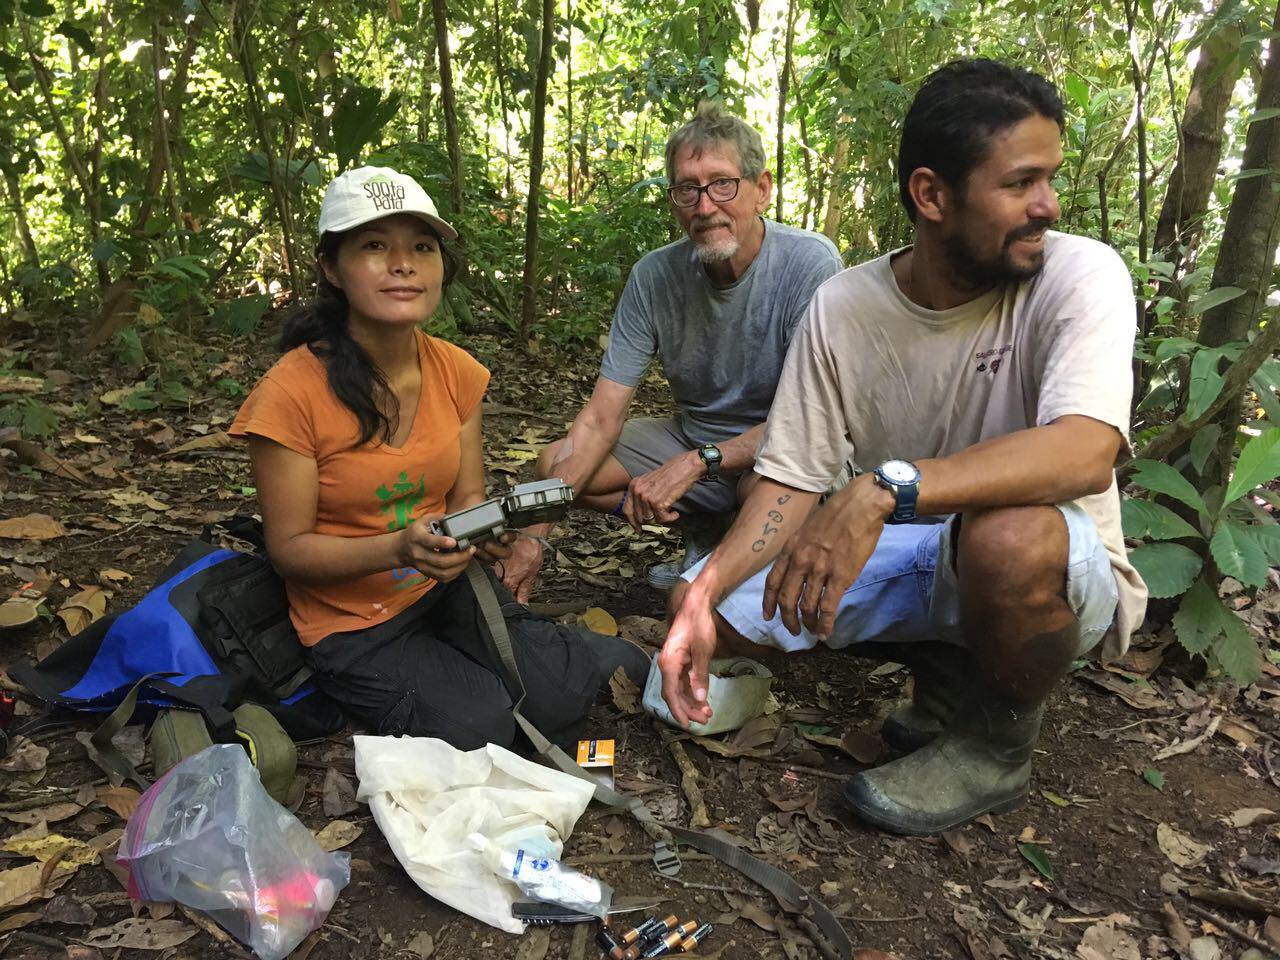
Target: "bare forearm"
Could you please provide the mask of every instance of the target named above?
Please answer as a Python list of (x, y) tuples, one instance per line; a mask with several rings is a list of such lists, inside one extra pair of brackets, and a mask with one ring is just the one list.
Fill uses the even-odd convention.
[(405, 566), (403, 530), (391, 533), (365, 537), (344, 537), (312, 533), (297, 534), (278, 544), (269, 543), (268, 552), (273, 565), (284, 579), (300, 583), (320, 584), (361, 577)]
[(802, 524), (817, 503), (820, 495), (793, 488), (763, 477), (756, 485), (730, 531), (708, 560), (706, 565), (693, 584), (692, 591), (714, 605), (741, 583), (765, 567), (774, 559), (784, 543)]
[(990, 507), (1057, 504), (1109, 489), (1113, 475), (1113, 465), (1122, 439), (1117, 430), (1084, 417), (1071, 417), (1043, 426), (1020, 431), (974, 445), (948, 457), (918, 461), (921, 476), (917, 513), (928, 515), (943, 515)]
[(760, 423), (738, 436), (716, 444), (721, 451), (722, 459), (721, 470), (728, 473), (742, 473), (754, 466), (758, 449), (763, 436), (765, 424)]

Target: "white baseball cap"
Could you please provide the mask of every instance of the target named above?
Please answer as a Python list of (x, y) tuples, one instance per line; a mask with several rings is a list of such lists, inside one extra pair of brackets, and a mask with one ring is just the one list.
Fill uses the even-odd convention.
[(416, 215), (433, 227), (443, 240), (455, 240), (458, 235), (454, 228), (438, 216), (437, 209), (431, 198), (413, 178), (386, 167), (365, 166), (346, 171), (334, 179), (328, 186), (322, 205), (319, 223), (320, 237), (329, 232), (342, 232), (389, 215), (404, 213)]

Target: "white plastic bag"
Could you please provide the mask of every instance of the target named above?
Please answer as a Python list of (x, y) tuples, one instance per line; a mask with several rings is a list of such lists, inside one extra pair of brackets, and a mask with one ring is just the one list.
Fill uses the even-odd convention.
[(295, 816), (269, 796), (242, 746), (216, 743), (181, 761), (142, 794), (120, 842), (117, 861), (130, 872), (129, 895), (134, 899), (177, 902), (206, 913), (253, 950), (263, 960), (281, 960), (322, 923), (350, 875), (348, 853), (324, 853), (306, 827)]
[(513, 882), (499, 878), (485, 865), (483, 853), (466, 840), (474, 833), (501, 847), (515, 840), (542, 839), (558, 858), (573, 828), (593, 796), (592, 784), (521, 758), (495, 744), (465, 753), (436, 738), (355, 736), (354, 741), (359, 800), (366, 802), (393, 852), (413, 881), (435, 898), (494, 927), (516, 934), (524, 932), (524, 923), (511, 916), (511, 906), (521, 894)]
[[(709, 735), (735, 730), (765, 711), (773, 679), (771, 671), (762, 664), (745, 657), (713, 659), (709, 665), (708, 703), (714, 712), (707, 724), (691, 722), (688, 729), (694, 735)], [(646, 682), (642, 704), (645, 711), (673, 726), (678, 726), (662, 695), (662, 676), (655, 658)]]

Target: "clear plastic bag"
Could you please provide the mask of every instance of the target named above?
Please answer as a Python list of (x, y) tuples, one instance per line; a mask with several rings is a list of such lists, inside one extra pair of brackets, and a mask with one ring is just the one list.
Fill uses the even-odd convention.
[(282, 960), (322, 922), (351, 875), (348, 853), (324, 853), (303, 823), (268, 795), (244, 749), (235, 744), (215, 744), (180, 762), (143, 794), (121, 840), (117, 859), (130, 873), (129, 895), (136, 899), (177, 902), (204, 912), (265, 960)]
[(564, 866), (559, 860), (559, 846), (544, 835), (533, 833), (523, 836), (505, 838), (500, 842), (495, 842), (476, 832), (467, 837), (467, 842), (475, 849), (481, 852), (486, 865), (496, 876), (513, 883), (529, 897), (598, 916), (602, 921), (607, 919), (614, 892), (609, 885)]

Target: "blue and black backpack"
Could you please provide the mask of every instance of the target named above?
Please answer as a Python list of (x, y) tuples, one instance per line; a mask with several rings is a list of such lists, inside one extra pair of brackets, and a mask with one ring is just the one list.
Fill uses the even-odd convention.
[[(254, 518), (238, 517), (222, 525), (222, 532), (252, 549), (243, 551), (217, 547), (219, 528), (207, 526), (200, 538), (185, 546), (159, 577), (159, 583), (130, 610), (95, 622), (38, 663), (15, 666), (9, 674), (35, 696), (59, 711), (112, 714), (112, 729), (95, 733), (94, 741), (102, 745), (138, 711), (137, 720), (148, 721), (157, 710), (199, 711), (214, 742), (240, 742), (233, 713), (243, 704), (257, 704), (265, 708), (294, 743), (322, 738), (341, 728), (346, 721), (336, 704), (313, 686), (289, 615), (283, 582), (265, 556), (260, 523)], [(137, 779), (132, 769), (120, 772), (128, 779)]]

